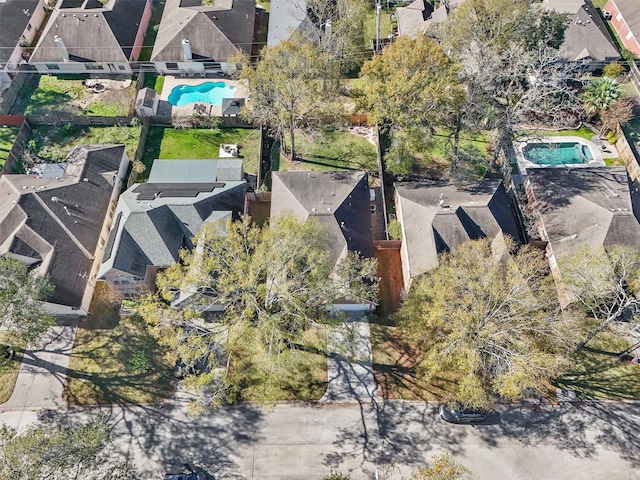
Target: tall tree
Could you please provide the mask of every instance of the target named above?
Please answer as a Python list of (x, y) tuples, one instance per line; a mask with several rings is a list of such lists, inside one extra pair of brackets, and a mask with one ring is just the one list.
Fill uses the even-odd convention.
[(425, 353), (420, 371), (428, 380), (444, 373), (454, 380), (450, 399), (472, 406), (488, 406), (492, 394), (514, 400), (532, 391), (544, 391), (548, 386), (548, 382), (563, 371), (571, 337), (567, 329), (569, 321), (559, 307), (556, 290), (548, 271), (548, 266), (541, 252), (528, 246), (517, 249), (508, 240), (505, 248), (498, 248), (488, 238), (464, 243), (450, 253), (441, 256), (439, 267), (418, 280), (411, 288), (398, 314), (401, 326)]
[(180, 312), (171, 309), (156, 300), (144, 306), (142, 312), (160, 341), (170, 346), (185, 366), (188, 375), (187, 384), (200, 390), (200, 406), (215, 405), (235, 399), (244, 378), (241, 365), (249, 357), (269, 387), (276, 387), (290, 366), (291, 351), (297, 348), (308, 329), (328, 322), (327, 308), (333, 299), (346, 295), (362, 299), (377, 300), (376, 262), (350, 255), (334, 269), (329, 254), (329, 237), (327, 231), (312, 219), (305, 222), (284, 214), (272, 220), (268, 227), (259, 228), (246, 217), (240, 222), (227, 222), (225, 229), (208, 223), (198, 237), (196, 250), (184, 256), (182, 265), (174, 265), (158, 277), (158, 286), (166, 301), (174, 298), (178, 289), (209, 293), (202, 298), (210, 302), (213, 296), (224, 309), (214, 322), (204, 322), (196, 304)]
[(28, 271), (27, 267), (20, 261), (7, 256), (0, 256), (0, 324), (2, 328), (8, 335), (8, 341), (32, 343), (38, 340), (54, 322), (53, 316), (44, 307), (42, 301), (46, 299), (54, 289), (47, 278)]
[[(462, 85), (458, 82), (459, 66), (449, 58), (438, 44), (423, 34), (414, 39), (402, 36), (384, 49), (382, 53), (364, 64), (361, 70), (361, 76), (364, 80), (364, 103), (372, 122), (391, 125), (394, 132), (404, 139), (402, 145), (410, 150), (430, 137), (437, 129), (449, 124), (453, 115), (459, 108), (463, 101), (465, 93)], [(406, 162), (399, 162), (399, 168)]]
[(96, 419), (73, 427), (60, 427), (47, 423), (31, 427), (20, 433), (15, 429), (4, 424), (0, 427), (0, 480), (21, 479), (29, 480), (62, 479), (113, 480), (134, 480), (136, 472), (132, 465), (118, 457), (111, 449), (111, 429), (103, 415)]
[[(575, 124), (582, 114), (582, 106), (575, 92), (567, 83), (567, 79), (575, 77), (577, 70), (570, 62), (563, 61), (558, 50), (563, 40), (566, 16), (532, 7), (530, 0), (466, 0), (454, 11), (445, 25), (444, 42), (449, 53), (463, 64), (463, 81), (467, 87), (467, 100), (455, 124), (455, 132), (465, 128), (494, 130), (496, 143), (510, 140), (513, 128), (524, 123), (530, 124), (543, 122), (559, 127)], [(454, 166), (456, 158), (458, 135), (454, 135)]]
[(295, 160), (295, 129), (303, 127), (312, 128), (331, 121), (340, 115), (343, 107), (339, 102), (339, 73), (335, 59), (325, 52), (321, 47), (304, 40), (297, 35), (288, 40), (284, 41), (271, 48), (265, 47), (261, 52), (261, 61), (253, 67), (245, 58), (239, 78), (246, 82), (251, 95), (250, 110), (245, 113), (247, 117), (258, 124), (268, 126), (281, 134), (288, 133), (291, 158)]
[(583, 347), (610, 324), (617, 320), (628, 319), (637, 322), (640, 314), (640, 251), (632, 247), (618, 246), (607, 248), (590, 248), (585, 246), (580, 248), (570, 257), (560, 263), (560, 270), (562, 277), (562, 283), (570, 299), (590, 318), (596, 320), (596, 324), (578, 346)]

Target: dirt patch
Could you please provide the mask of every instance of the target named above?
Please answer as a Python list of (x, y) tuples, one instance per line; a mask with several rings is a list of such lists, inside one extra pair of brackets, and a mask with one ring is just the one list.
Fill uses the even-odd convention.
[(401, 259), (400, 254), (400, 242), (377, 242), (374, 251), (374, 257), (378, 260), (377, 274), (380, 279), (379, 287), (380, 301), (379, 314), (384, 321), (391, 315), (397, 311), (400, 306), (404, 289)]

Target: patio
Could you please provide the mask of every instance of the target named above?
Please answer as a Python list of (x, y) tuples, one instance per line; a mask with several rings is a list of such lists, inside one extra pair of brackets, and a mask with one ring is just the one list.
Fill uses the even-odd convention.
[(183, 106), (173, 106), (168, 101), (168, 97), (174, 87), (187, 85), (194, 86), (209, 82), (223, 81), (228, 85), (236, 88), (234, 95), (235, 98), (246, 98), (248, 94), (247, 89), (238, 80), (231, 80), (225, 77), (205, 78), (189, 78), (170, 76), (166, 76), (162, 90), (159, 96), (160, 102), (158, 109), (158, 115), (163, 116), (191, 116), (195, 114), (216, 117), (222, 115), (222, 106), (199, 102)]

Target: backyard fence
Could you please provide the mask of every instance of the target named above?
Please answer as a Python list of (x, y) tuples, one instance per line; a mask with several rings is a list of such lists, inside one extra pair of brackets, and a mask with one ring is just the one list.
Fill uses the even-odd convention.
[(18, 133), (11, 149), (8, 155), (4, 165), (0, 173), (3, 174), (8, 174), (13, 173), (20, 162), (21, 155), (31, 134), (32, 128), (28, 119), (23, 116), (15, 116), (18, 118), (22, 118), (22, 125)]
[[(136, 151), (132, 160), (131, 158), (131, 166), (137, 161), (141, 161), (144, 154), (146, 143), (146, 139), (148, 135), (150, 128), (150, 123), (147, 118), (142, 118), (142, 126), (138, 143)], [(134, 185), (137, 181), (139, 174), (141, 173), (130, 167), (131, 169), (127, 182), (126, 187), (127, 189)]]
[[(219, 127), (230, 128), (255, 128), (252, 124), (247, 122), (239, 117), (221, 116), (223, 117), (209, 117), (220, 121)], [(173, 127), (173, 117), (169, 116), (150, 116), (148, 117), (151, 126), (168, 127)], [(192, 118), (197, 119), (197, 117), (183, 117), (186, 118)]]
[(623, 159), (628, 172), (631, 179), (635, 182), (640, 179), (640, 161), (638, 149), (638, 146), (633, 144), (626, 135), (623, 129), (619, 129), (620, 133), (616, 146), (620, 156)]
[(636, 89), (636, 90), (639, 96), (640, 94), (640, 70), (635, 62), (631, 62), (633, 63), (630, 63), (630, 71), (629, 73), (630, 79), (632, 83)]
[(4, 91), (0, 95), (0, 115), (8, 114), (16, 100), (19, 92), (26, 79), (26, 74), (22, 73), (16, 73), (9, 87)]
[(107, 116), (82, 116), (67, 114), (34, 114), (32, 115), (27, 115), (29, 122), (34, 125), (60, 126), (64, 124), (70, 124), (82, 126), (110, 126), (128, 124), (131, 119), (125, 116), (117, 116), (113, 117)]

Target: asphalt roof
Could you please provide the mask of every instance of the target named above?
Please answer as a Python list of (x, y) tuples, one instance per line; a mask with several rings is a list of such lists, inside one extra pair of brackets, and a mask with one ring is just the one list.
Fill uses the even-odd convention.
[(586, 245), (592, 247), (616, 245), (640, 246), (640, 225), (634, 213), (634, 204), (640, 200), (638, 192), (631, 185), (625, 167), (608, 167), (604, 168), (577, 168), (573, 169), (555, 168), (528, 169), (528, 176), (536, 201), (535, 205), (542, 216), (543, 223), (553, 250), (558, 258), (572, 254), (579, 246)]
[(33, 13), (38, 6), (39, 0), (6, 0), (0, 2), (0, 63), (4, 64), (9, 60), (15, 48), (18, 44), (31, 18), (24, 13), (25, 10)]
[(475, 184), (459, 187), (443, 181), (429, 181), (396, 183), (395, 187), (398, 198), (398, 214), (403, 226), (403, 240), (406, 246), (411, 278), (421, 274), (438, 265), (438, 254), (452, 249), (466, 241), (485, 237), (493, 238), (502, 234), (508, 235), (520, 243), (522, 239), (510, 201), (500, 180), (484, 180)]
[(358, 252), (365, 257), (373, 257), (373, 246), (368, 179), (367, 173), (360, 171), (331, 171), (315, 172), (290, 171), (286, 172), (272, 172), (271, 216), (276, 216), (287, 211), (304, 220), (312, 216), (328, 229), (333, 239), (331, 253), (335, 264), (349, 251)]
[(568, 60), (575, 61), (590, 59), (603, 62), (619, 58), (619, 54), (599, 13), (593, 5), (590, 0), (548, 0), (544, 3), (534, 4), (544, 9), (568, 14), (568, 20), (564, 40), (560, 49), (561, 54)]
[[(116, 212), (116, 218), (109, 236), (109, 255), (105, 255), (97, 278), (105, 278), (113, 268), (144, 279), (147, 266), (166, 267), (178, 260), (180, 248), (193, 248), (192, 239), (201, 229), (205, 222), (239, 217), (244, 207), (244, 197), (247, 185), (245, 181), (238, 179), (235, 165), (242, 162), (237, 160), (155, 160), (150, 173), (149, 182), (132, 186), (120, 196)], [(175, 194), (167, 195), (163, 194), (140, 198), (140, 191), (148, 191), (157, 193), (172, 190)], [(223, 172), (234, 178), (223, 182), (214, 182)], [(153, 183), (152, 180), (175, 178), (175, 183)], [(226, 161), (234, 165), (227, 167), (223, 166), (217, 167), (217, 163), (226, 165)], [(185, 191), (187, 195), (179, 195), (179, 191)], [(203, 189), (202, 185), (213, 186)], [(189, 164), (195, 168), (190, 170)]]
[(307, 0), (271, 0), (270, 4), (269, 23), (268, 27), (267, 46), (271, 47), (276, 45), (282, 41), (290, 38), (294, 33), (298, 33), (304, 38), (319, 44), (318, 32), (313, 25), (307, 13)]
[(124, 145), (86, 145), (76, 147), (69, 152), (64, 176), (58, 179), (26, 174), (14, 175), (3, 175), (0, 179), (0, 194), (8, 200), (0, 207), (0, 253), (12, 253), (37, 260), (39, 272), (49, 274), (55, 289), (49, 300), (54, 303), (76, 307), (80, 307), (90, 272), (101, 229), (113, 192), (113, 178), (117, 173), (124, 154)]
[(125, 63), (129, 61), (146, 4), (146, 0), (116, 0), (112, 8), (110, 3), (93, 9), (91, 4), (74, 8), (63, 8), (54, 10), (30, 58), (30, 63), (43, 62), (63, 62), (62, 54), (55, 44), (54, 37), (59, 36), (63, 41), (73, 60), (84, 62), (114, 62)]
[(164, 61), (177, 62), (186, 61), (182, 44), (183, 39), (189, 40), (194, 59), (223, 62), (240, 51), (250, 53), (253, 40), (255, 17), (255, 0), (220, 1), (211, 6), (202, 6), (202, 1), (166, 0), (162, 17), (150, 61)]

